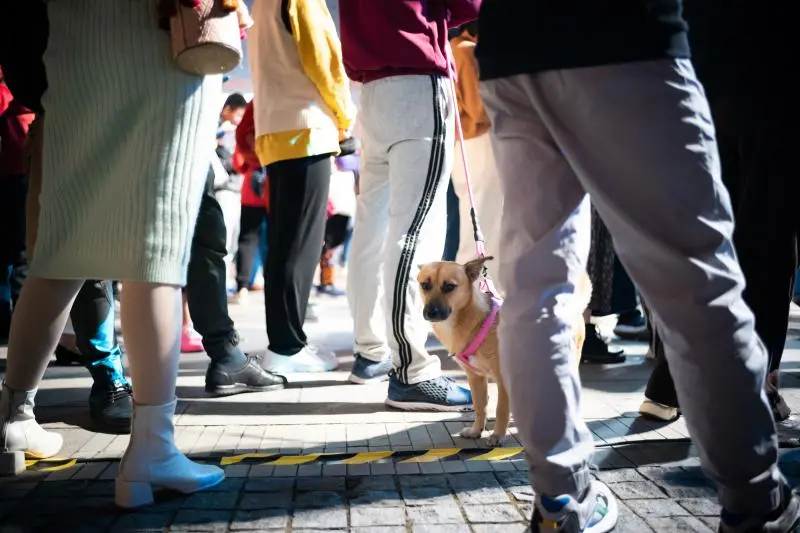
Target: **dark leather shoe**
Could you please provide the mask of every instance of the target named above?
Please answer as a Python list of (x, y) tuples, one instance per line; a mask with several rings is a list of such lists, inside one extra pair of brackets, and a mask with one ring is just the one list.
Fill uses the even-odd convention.
[(617, 364), (624, 363), (626, 360), (623, 350), (611, 350), (606, 342), (600, 336), (594, 324), (586, 324), (586, 336), (581, 357), (581, 362), (587, 364)]
[(133, 408), (132, 389), (130, 385), (120, 372), (114, 372), (113, 368), (101, 364), (87, 367), (94, 380), (89, 397), (89, 407), (91, 420), (98, 426), (109, 431), (128, 433), (130, 429)]
[(247, 359), (245, 364), (241, 368), (232, 370), (217, 362), (211, 361), (206, 374), (206, 382), (205, 389), (208, 393), (219, 396), (224, 396), (250, 392), (260, 392), (278, 390), (285, 388), (287, 381), (284, 376), (274, 374), (262, 368), (259, 361), (260, 357), (253, 354), (246, 354)]

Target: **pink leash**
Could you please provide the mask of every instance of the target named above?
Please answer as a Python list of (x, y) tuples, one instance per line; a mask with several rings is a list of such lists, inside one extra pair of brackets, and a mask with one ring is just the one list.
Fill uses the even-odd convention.
[[(485, 241), (480, 227), (478, 218), (475, 207), (473, 192), (471, 185), (470, 172), (467, 163), (466, 153), (462, 126), (458, 109), (458, 102), (455, 87), (455, 63), (451, 60), (451, 67), (449, 70), (449, 76), (451, 95), (455, 111), (455, 127), (457, 140), (461, 149), (461, 159), (465, 177), (470, 205), (470, 214), (476, 247), (476, 255), (481, 258), (485, 257)], [(479, 284), (481, 291), (489, 294), (494, 298), (499, 299), (499, 296), (491, 280), (488, 276), (488, 270), (484, 264), (483, 270)], [(448, 41), (448, 48), (450, 52), (450, 58), (454, 57)]]

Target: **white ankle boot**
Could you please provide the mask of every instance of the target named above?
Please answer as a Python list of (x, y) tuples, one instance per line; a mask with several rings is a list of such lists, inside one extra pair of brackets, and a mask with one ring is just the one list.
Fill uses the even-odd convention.
[(152, 504), (154, 500), (153, 488), (163, 488), (187, 494), (204, 490), (215, 486), (224, 480), (224, 471), (219, 467), (194, 463), (178, 450), (174, 442), (173, 418), (177, 400), (165, 404), (152, 406), (134, 404), (130, 443), (121, 461), (116, 482), (116, 505), (126, 508), (133, 508)]
[(63, 439), (59, 434), (45, 431), (35, 420), (34, 411), (34, 401), (36, 390), (24, 391), (16, 391), (4, 384), (0, 396), (0, 476), (17, 475), (25, 470), (25, 459), (43, 459), (55, 456), (62, 447)]

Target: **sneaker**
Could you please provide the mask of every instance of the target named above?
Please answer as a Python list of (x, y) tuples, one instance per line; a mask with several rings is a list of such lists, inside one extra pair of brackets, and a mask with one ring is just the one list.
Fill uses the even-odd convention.
[(615, 327), (613, 331), (616, 336), (622, 339), (648, 341), (650, 338), (647, 321), (642, 311), (636, 310), (620, 314)]
[(319, 321), (319, 317), (314, 310), (314, 306), (310, 303), (307, 307), (305, 318), (305, 322), (310, 323), (315, 323)]
[(124, 376), (121, 358), (121, 352), (117, 349), (106, 358), (86, 365), (93, 379), (93, 383), (89, 397), (89, 407), (90, 417), (97, 426), (118, 432), (129, 432), (131, 423), (133, 406), (132, 388)]
[(398, 379), (395, 373), (391, 372), (389, 378), (388, 396), (385, 402), (388, 406), (407, 411), (445, 411), (456, 412), (473, 410), (472, 397), (469, 389), (458, 385), (450, 378), (442, 376), (415, 384), (405, 384)]
[(249, 290), (246, 288), (242, 288), (237, 292), (229, 298), (229, 303), (233, 305), (246, 305), (249, 300)]
[(377, 362), (367, 359), (356, 352), (355, 358), (349, 379), (350, 382), (358, 384), (364, 384), (377, 382), (381, 382), (387, 380), (392, 369), (392, 362), (390, 357)]
[(680, 415), (680, 412), (678, 408), (659, 403), (649, 399), (645, 399), (639, 409), (639, 413), (644, 417), (666, 422), (670, 422), (678, 419)]
[(311, 345), (307, 345), (301, 350), (292, 356), (281, 355), (268, 350), (262, 366), (267, 371), (278, 374), (328, 372), (335, 370), (338, 366), (338, 360), (333, 352), (321, 349)]
[(260, 356), (255, 354), (246, 354), (246, 363), (238, 369), (230, 369), (218, 361), (211, 362), (206, 373), (205, 384), (206, 392), (218, 396), (225, 396), (249, 392), (261, 392), (277, 390), (285, 388), (287, 381), (285, 377), (268, 371), (262, 368)]
[(567, 495), (551, 498), (544, 496), (538, 496), (529, 531), (530, 533), (549, 532), (572, 533), (605, 533), (613, 530), (618, 520), (618, 505), (615, 498), (606, 485), (593, 479), (580, 502)]
[(183, 326), (181, 333), (181, 353), (194, 353), (203, 352), (204, 350), (202, 342), (202, 337), (196, 332), (192, 326), (186, 325), (188, 326)]
[(791, 410), (790, 408), (779, 392), (780, 388), (780, 370), (775, 370), (768, 374), (765, 385), (767, 396), (773, 415), (775, 422), (781, 422), (785, 421), (791, 416)]
[(325, 285), (321, 285), (317, 286), (317, 293), (321, 295), (326, 295), (334, 297), (338, 297), (343, 296), (346, 294), (343, 290), (337, 288), (331, 284), (327, 284)]
[(784, 491), (781, 505), (774, 511), (768, 515), (755, 517), (751, 516), (734, 514), (722, 510), (718, 533), (794, 533), (800, 530), (800, 498), (796, 492), (792, 491), (787, 487)]

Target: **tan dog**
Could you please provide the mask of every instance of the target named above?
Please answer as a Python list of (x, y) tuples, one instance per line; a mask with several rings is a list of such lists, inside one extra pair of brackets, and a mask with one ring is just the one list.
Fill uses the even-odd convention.
[[(498, 309), (493, 320), (493, 302), (491, 296), (481, 291), (478, 282), (485, 262), (494, 258), (486, 257), (473, 260), (463, 265), (452, 262), (436, 262), (421, 266), (418, 279), (424, 303), (423, 315), (430, 322), (437, 337), (465, 371), (472, 394), (476, 416), (472, 428), (466, 428), (459, 434), (465, 438), (480, 438), (486, 425), (488, 397), (488, 378), (495, 380), (498, 388), (498, 400), (495, 427), (487, 442), (490, 447), (499, 446), (507, 433), (510, 416), (509, 398), (500, 371), (500, 357), (497, 330), (501, 314)], [(575, 333), (574, 362), (578, 366), (585, 336), (585, 324), (584, 313), (591, 297), (591, 284), (588, 275), (584, 275), (576, 291), (577, 302), (574, 326)], [(477, 348), (475, 341), (481, 341)], [(474, 347), (474, 354), (469, 353)]]

